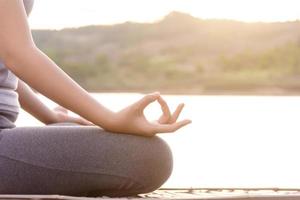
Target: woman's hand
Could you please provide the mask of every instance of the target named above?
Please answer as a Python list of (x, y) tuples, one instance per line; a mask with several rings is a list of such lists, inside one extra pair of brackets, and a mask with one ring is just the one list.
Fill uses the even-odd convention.
[(65, 108), (61, 106), (57, 106), (59, 107), (55, 107), (53, 110), (55, 118), (55, 123), (68, 122), (76, 123), (82, 125), (94, 125), (94, 124), (83, 118), (79, 117), (75, 117), (68, 115), (68, 110)]
[[(153, 136), (158, 133), (167, 133), (174, 132), (187, 124), (191, 123), (191, 120), (184, 120), (177, 122), (177, 120), (185, 104), (180, 104), (175, 111), (171, 114), (170, 110), (165, 100), (161, 97), (159, 93), (152, 93), (154, 94), (149, 94), (145, 96), (140, 100), (116, 113), (112, 119), (109, 127), (105, 127), (106, 130), (114, 132), (132, 134), (146, 136)], [(153, 122), (149, 122), (144, 115), (144, 111), (147, 106), (154, 101), (156, 101), (160, 104), (163, 114), (158, 120)]]

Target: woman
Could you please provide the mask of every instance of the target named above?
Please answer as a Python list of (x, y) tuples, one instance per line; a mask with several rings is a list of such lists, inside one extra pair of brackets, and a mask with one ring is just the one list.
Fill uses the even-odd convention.
[[(97, 196), (101, 195), (116, 196), (126, 196), (149, 192), (158, 188), (169, 178), (172, 168), (172, 157), (169, 149), (165, 142), (155, 135), (156, 133), (173, 132), (190, 123), (190, 119), (176, 122), (182, 110), (183, 104), (179, 105), (172, 115), (167, 104), (158, 93), (148, 94), (138, 101), (118, 112), (113, 112), (102, 105), (94, 99), (65, 73), (49, 58), (35, 46), (26, 18), (32, 8), (33, 0), (0, 0), (0, 125), (0, 194), (54, 194), (84, 196)], [(20, 106), (35, 117), (47, 125), (42, 127), (15, 127), (14, 123), (17, 118)], [(157, 122), (148, 122), (142, 112), (149, 104), (156, 101), (161, 105), (163, 114)], [(62, 106), (53, 110), (46, 107), (36, 96), (29, 86), (30, 86)], [(67, 115), (67, 108), (82, 117), (75, 118)]]

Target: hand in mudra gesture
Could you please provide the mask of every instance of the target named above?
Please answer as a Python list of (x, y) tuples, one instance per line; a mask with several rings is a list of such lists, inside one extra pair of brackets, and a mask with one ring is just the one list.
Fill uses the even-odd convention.
[[(188, 119), (176, 122), (185, 104), (179, 104), (175, 111), (171, 114), (169, 107), (165, 100), (161, 97), (159, 93), (155, 93), (151, 94), (148, 94), (138, 101), (114, 114), (112, 121), (110, 126), (105, 128), (106, 130), (114, 132), (132, 134), (146, 136), (153, 136), (158, 133), (167, 133), (174, 132), (187, 124), (191, 123), (191, 120), (186, 120)], [(144, 115), (144, 111), (147, 106), (156, 101), (160, 104), (163, 113), (161, 117), (157, 120), (153, 122), (148, 121)]]

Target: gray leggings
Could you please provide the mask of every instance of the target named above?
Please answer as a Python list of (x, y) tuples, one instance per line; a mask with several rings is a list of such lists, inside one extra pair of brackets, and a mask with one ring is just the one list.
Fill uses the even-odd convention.
[(82, 126), (75, 124), (66, 123), (54, 124), (42, 127), (9, 127), (11, 124), (6, 127), (4, 118), (14, 120), (12, 116), (7, 113), (0, 114), (0, 126), (2, 126), (0, 133), (0, 194), (52, 194), (82, 196), (129, 196), (152, 191), (158, 188), (167, 180), (171, 173), (172, 169), (172, 155), (170, 150), (166, 143), (158, 137), (149, 138), (129, 135), (110, 133), (94, 126)]

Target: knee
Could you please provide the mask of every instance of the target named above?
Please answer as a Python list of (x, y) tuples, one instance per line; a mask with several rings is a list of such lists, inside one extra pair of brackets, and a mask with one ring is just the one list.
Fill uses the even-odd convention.
[(142, 193), (146, 193), (151, 192), (159, 188), (160, 187), (167, 181), (170, 176), (172, 172), (173, 166), (173, 162), (172, 153), (170, 148), (166, 142), (160, 138), (156, 136), (151, 139), (150, 145), (147, 147), (151, 146), (146, 151), (145, 155), (145, 159), (143, 160), (143, 164), (145, 167), (143, 171), (144, 172), (141, 176), (140, 182), (142, 183), (143, 187), (143, 191), (140, 192)]

